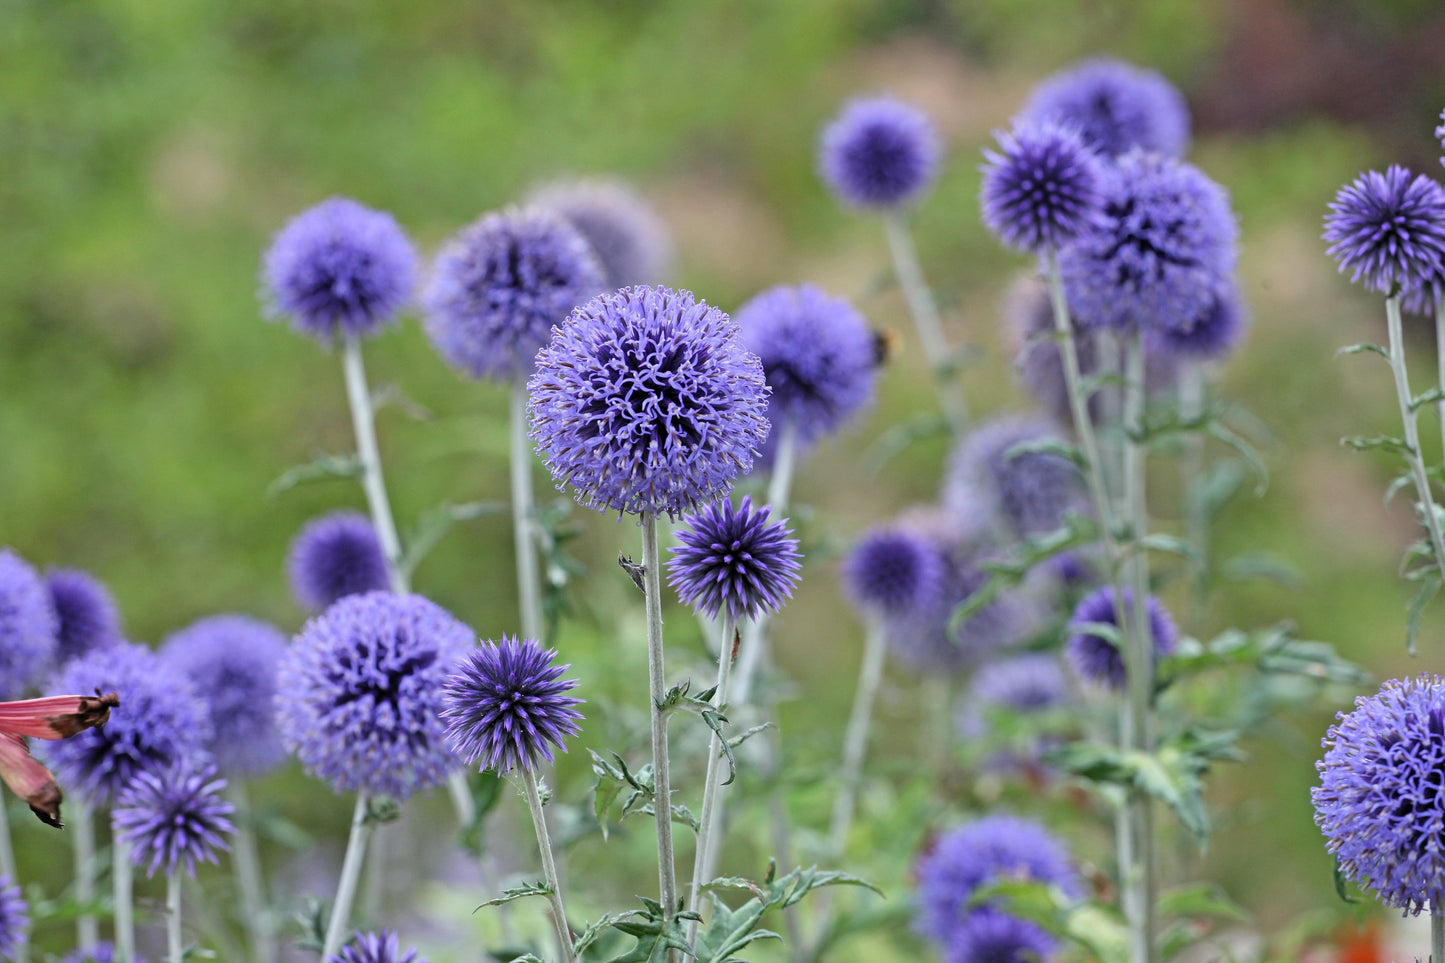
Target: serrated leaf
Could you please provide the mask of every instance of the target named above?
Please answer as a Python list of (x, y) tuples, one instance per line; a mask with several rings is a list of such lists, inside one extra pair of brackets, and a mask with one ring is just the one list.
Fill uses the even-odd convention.
[(608, 963), (663, 963), (671, 951), (686, 954), (690, 953), (682, 921), (698, 918), (692, 913), (679, 913), (664, 921), (660, 908), (656, 902), (643, 899), (649, 907), (648, 912), (627, 914), (641, 919), (622, 919), (613, 922), (612, 927), (636, 940), (635, 945), (627, 952), (612, 958)]
[(1379, 435), (1381, 436), (1348, 436), (1341, 439), (1341, 444), (1354, 450), (1362, 451), (1382, 450), (1413, 457), (1414, 451), (1404, 440), (1391, 436)]
[(1389, 352), (1381, 345), (1370, 343), (1358, 343), (1339, 348), (1335, 353), (1335, 358), (1363, 353), (1374, 353), (1388, 361), (1390, 360)]
[(512, 957), (508, 963), (547, 963), (536, 955), (532, 953), (525, 953), (521, 955)]
[(523, 882), (517, 886), (508, 888), (499, 896), (479, 904), (473, 912), (485, 907), (499, 905), (511, 902), (515, 900), (533, 896), (549, 897), (555, 890), (544, 879), (530, 882)]
[(583, 930), (575, 939), (573, 945), (573, 952), (575, 957), (580, 959), (586, 950), (590, 948), (607, 928), (637, 915), (637, 910), (606, 914), (589, 924)]
[(304, 464), (295, 466), (286, 470), (267, 487), (266, 495), (269, 500), (301, 484), (330, 479), (359, 477), (363, 471), (363, 466), (358, 457), (354, 455), (343, 456), (323, 454)]
[(1417, 396), (1410, 401), (1409, 407), (1410, 411), (1414, 412), (1425, 406), (1436, 402), (1445, 401), (1445, 390), (1440, 387), (1435, 387)]

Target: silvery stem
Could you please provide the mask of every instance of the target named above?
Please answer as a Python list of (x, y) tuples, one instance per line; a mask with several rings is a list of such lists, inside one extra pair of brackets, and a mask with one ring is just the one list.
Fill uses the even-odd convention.
[[(89, 906), (96, 898), (96, 886), (95, 829), (93, 808), (85, 798), (79, 797), (76, 801), (72, 822), (75, 844), (76, 894), (78, 902), (83, 906)], [(93, 951), (99, 942), (99, 924), (93, 912), (86, 910), (77, 919), (77, 935), (78, 947), (83, 953)]]
[[(1437, 359), (1437, 387), (1442, 391), (1442, 397), (1434, 403), (1440, 427), (1442, 440), (1442, 457), (1445, 457), (1445, 295), (1436, 305), (1435, 320), (1436, 347)], [(1445, 963), (1437, 959), (1436, 963)]]
[[(1181, 462), (1185, 508), (1185, 522), (1188, 542), (1196, 554), (1188, 563), (1193, 572), (1191, 597), (1193, 610), (1191, 619), (1197, 632), (1200, 628), (1205, 614), (1209, 577), (1209, 529), (1204, 495), (1205, 448), (1203, 435), (1196, 431), (1186, 435), (1184, 456)], [(1205, 377), (1203, 363), (1195, 361), (1186, 361), (1181, 368), (1178, 386), (1179, 417), (1187, 423), (1204, 415)]]
[(642, 515), (643, 564), (649, 661), (651, 734), (655, 788), (654, 803), (658, 841), (660, 899), (666, 918), (670, 919), (677, 911), (677, 894), (671, 816), (671, 791), (666, 718), (661, 707), (666, 694), (663, 633), (661, 609), (661, 568), (656, 514), (648, 512)]
[(115, 900), (114, 919), (114, 943), (117, 963), (135, 963), (135, 943), (133, 905), (133, 870), (131, 862), (131, 845), (118, 838), (114, 841), (112, 874)]
[[(797, 455), (797, 433), (795, 423), (786, 420), (778, 429), (779, 434), (767, 494), (772, 520), (779, 520), (788, 507)], [(766, 647), (766, 629), (769, 619), (764, 615), (745, 623), (742, 629), (742, 643), (737, 667), (738, 681), (736, 700), (739, 705), (746, 705), (750, 703), (753, 684), (761, 667)]]
[(573, 945), (562, 895), (560, 880), (551, 845), (536, 776), (526, 764), (519, 767), (543, 865), (544, 878), (551, 889), (549, 900), (562, 963), (574, 963)]
[[(724, 788), (721, 784), (721, 767), (724, 757), (720, 738), (713, 732), (708, 747), (704, 791), (699, 821), (700, 827), (696, 843), (693, 873), (687, 907), (690, 911), (699, 912), (701, 888), (708, 880), (704, 878), (707, 852), (714, 834), (722, 835), (715, 811)], [(734, 620), (725, 611), (721, 623), (721, 639), (718, 658), (718, 672), (713, 703), (722, 711), (726, 709), (733, 657), (734, 640), (736, 633)], [(693, 919), (688, 926), (688, 944), (694, 946), (699, 923)]]
[(533, 536), (535, 510), (531, 474), (532, 453), (528, 441), (526, 418), (527, 396), (525, 383), (519, 380), (514, 384), (511, 396), (510, 429), (510, 469), (515, 552), (521, 629), (523, 637), (543, 642), (538, 554), (536, 540)]
[(967, 404), (952, 367), (953, 362), (936, 304), (922, 273), (914, 243), (902, 212), (894, 211), (883, 215), (884, 228), (896, 275), (908, 305), (926, 359), (935, 379), (944, 413), (955, 434), (960, 434), (966, 428), (969, 418)]
[(170, 963), (182, 963), (184, 953), (181, 924), (181, 881), (180, 868), (176, 867), (171, 869), (167, 877), (167, 897), (166, 901), (168, 957)]
[(1432, 899), (1431, 920), (1431, 963), (1445, 963), (1445, 913), (1435, 907)]
[(257, 963), (274, 963), (276, 956), (273, 919), (266, 902), (252, 810), (243, 780), (237, 779), (229, 782), (228, 793), (236, 810), (237, 824), (232, 856), (232, 861), (241, 895), (253, 960)]
[(321, 959), (327, 960), (338, 952), (349, 929), (348, 923), (372, 827), (368, 817), (368, 793), (364, 791), (358, 793), (346, 852), (336, 894), (327, 928)]
[(361, 480), (367, 499), (373, 524), (387, 561), (392, 590), (400, 595), (408, 591), (407, 579), (401, 567), (402, 555), (400, 543), (386, 490), (374, 427), (372, 400), (366, 377), (359, 338), (348, 336), (343, 345), (343, 366), (359, 461), (362, 469)]
[(1417, 423), (1417, 412), (1412, 409), (1412, 398), (1409, 387), (1401, 325), (1400, 305), (1398, 295), (1386, 299), (1387, 322), (1389, 335), (1389, 354), (1403, 426), (1408, 458), (1425, 523), (1437, 564), (1445, 568), (1445, 541), (1442, 537), (1432, 494), (1421, 451)]

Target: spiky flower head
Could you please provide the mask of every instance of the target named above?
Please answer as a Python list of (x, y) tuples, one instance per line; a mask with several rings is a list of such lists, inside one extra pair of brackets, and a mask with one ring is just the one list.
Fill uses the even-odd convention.
[(676, 535), (681, 544), (670, 549), (674, 556), (668, 561), (669, 580), (684, 603), (714, 619), (723, 613), (736, 622), (752, 620), (776, 612), (791, 595), (800, 571), (798, 543), (783, 519), (770, 520), (771, 507), (752, 508), (751, 496), (745, 496), (735, 509), (730, 498), (708, 506), (687, 517)]
[(369, 518), (357, 512), (344, 510), (330, 513), (309, 521), (292, 541), (288, 554), (287, 568), (293, 593), (302, 606), (314, 612), (322, 611), (342, 597), (389, 588), (388, 564), (381, 543)]
[(1317, 822), (1345, 877), (1374, 892), (1380, 902), (1412, 914), (1445, 904), (1445, 795), (1440, 792), (1441, 771), (1445, 769), (1445, 678), (1433, 674), (1387, 681), (1375, 695), (1356, 698), (1354, 711), (1339, 714), (1323, 739), (1324, 755), (1316, 764), (1321, 784), (1310, 791)]
[(736, 339), (736, 327), (727, 315), (686, 293), (664, 288), (632, 287), (601, 295), (576, 309), (537, 356), (536, 371), (528, 385), (531, 434), (559, 486), (572, 484), (581, 503), (598, 510), (630, 514), (666, 514), (673, 517), (726, 493), (733, 479), (748, 470), (767, 433), (767, 387), (760, 362)]
[(28, 905), (18, 884), (8, 875), (0, 874), (0, 959), (8, 960), (17, 958), (18, 951), (28, 943), (31, 923), (28, 913)]
[(1236, 287), (1231, 283), (1221, 291), (1211, 306), (1200, 316), (1189, 330), (1165, 329), (1151, 339), (1156, 354), (1167, 354), (1179, 359), (1196, 360), (1217, 360), (1225, 357), (1238, 347), (1245, 334), (1247, 326), (1247, 312)]
[(667, 228), (655, 211), (630, 185), (620, 181), (604, 179), (584, 179), (546, 184), (531, 195), (529, 203), (555, 212), (567, 220), (585, 239), (601, 265), (604, 287), (612, 289), (634, 285), (660, 283), (666, 278), (672, 259), (672, 245)]
[(1057, 248), (1099, 224), (1103, 197), (1104, 175), (1097, 157), (1084, 143), (1075, 130), (1052, 123), (1018, 125), (1012, 131), (996, 133), (1000, 150), (985, 150), (980, 202), (984, 224), (1007, 245), (1034, 254)]
[(806, 445), (834, 431), (871, 400), (877, 364), (873, 336), (864, 318), (848, 300), (831, 296), (812, 284), (774, 286), (755, 296), (736, 312), (740, 342), (760, 359), (771, 392), (766, 413), (771, 426), (765, 458), (770, 463), (784, 424), (792, 425), (798, 444)]
[(983, 906), (966, 913), (956, 926), (943, 950), (943, 963), (1038, 963), (1051, 958), (1058, 946), (1057, 939), (1039, 925), (989, 906)]
[(210, 715), (186, 675), (144, 647), (125, 642), (88, 653), (66, 664), (48, 684), (49, 693), (116, 692), (124, 710), (112, 713), (105, 726), (89, 728), (65, 740), (46, 744), (43, 751), (68, 788), (73, 787), (94, 805), (108, 805), (141, 771), (160, 772), (178, 762), (198, 757), (211, 737)]
[[(1105, 585), (1084, 597), (1077, 605), (1070, 619), (1072, 633), (1066, 645), (1065, 654), (1074, 669), (1082, 679), (1116, 690), (1124, 689), (1127, 679), (1126, 667), (1122, 654), (1114, 641), (1085, 627), (1088, 623), (1118, 627), (1115, 588)], [(1172, 617), (1156, 597), (1151, 595), (1146, 599), (1146, 610), (1156, 659), (1172, 652), (1177, 644), (1177, 630)], [(1122, 594), (1125, 611), (1132, 612), (1133, 592), (1126, 587)]]
[(894, 615), (932, 608), (942, 593), (945, 579), (945, 563), (936, 546), (928, 538), (900, 528), (884, 528), (872, 531), (862, 537), (843, 561), (842, 574), (850, 598), (863, 610)]
[(1058, 659), (1052, 655), (1041, 653), (1032, 653), (990, 662), (979, 669), (970, 686), (970, 702), (980, 705), (1003, 708), (1019, 712), (1036, 712), (1059, 704), (1068, 697), (1068, 684)]
[(220, 615), (202, 619), (167, 638), (161, 650), (162, 657), (185, 674), (206, 706), (213, 732), (205, 747), (223, 774), (240, 777), (260, 775), (278, 766), (287, 756), (275, 723), (274, 705), (278, 665), (288, 646), (288, 638), (272, 624), (243, 615)]
[(577, 681), (559, 678), (571, 665), (554, 665), (557, 653), (533, 639), (503, 637), (500, 644), (489, 641), (470, 653), (445, 684), (442, 716), (447, 722), (447, 738), (454, 751), (464, 762), (503, 774), (514, 769), (536, 770), (540, 757), (552, 764), (554, 747), (567, 751), (563, 738), (578, 733), (581, 714), (573, 708), (584, 700), (564, 694), (577, 686)]
[(333, 197), (296, 216), (276, 235), (263, 260), (263, 273), (273, 312), (290, 317), (296, 329), (326, 344), (340, 337), (363, 337), (373, 334), (392, 321), (410, 297), (415, 284), (416, 254), (409, 239), (389, 213), (373, 210), (347, 198)]
[(1445, 269), (1445, 190), (1434, 180), (1394, 164), (1385, 172), (1367, 171), (1339, 190), (1325, 219), (1324, 240), (1329, 241), (1328, 253), (1337, 260), (1341, 273), (1349, 272), (1353, 283), (1363, 282), (1366, 288), (1387, 295), (1409, 293), (1424, 286)]
[(58, 622), (49, 592), (41, 578), (30, 565), (10, 549), (0, 549), (0, 699), (14, 699), (53, 667), (56, 660)]
[(57, 658), (62, 663), (92, 650), (110, 645), (121, 640), (119, 611), (112, 595), (104, 585), (86, 572), (70, 569), (51, 569), (46, 573), (45, 582), (57, 620)]
[(280, 661), (276, 699), (277, 721), (285, 747), (299, 758), (311, 774), (328, 782), (335, 792), (360, 791), (385, 794), (399, 801), (441, 782), (458, 763), (447, 745), (441, 714), (444, 682), (476, 639), (471, 631), (439, 606), (420, 596), (374, 592), (344, 597), (306, 625)]
[(582, 234), (561, 215), (542, 208), (514, 208), (487, 214), (457, 234), (439, 253), (421, 299), (426, 316), (425, 329), (444, 360), (468, 377), (512, 381), (529, 375), (537, 352), (574, 307), (598, 293), (604, 286), (602, 268)]
[(1077, 468), (1065, 456), (1048, 451), (1030, 450), (1031, 446), (1063, 443), (1063, 439), (1046, 421), (1026, 416), (1000, 416), (980, 425), (964, 437), (951, 456), (943, 486), (943, 504), (960, 523), (969, 523), (981, 511), (986, 518), (1001, 522), (1017, 538), (1049, 533), (1063, 526), (1067, 514), (1086, 511), (1086, 499)]
[(844, 203), (858, 207), (880, 209), (902, 206), (914, 200), (930, 186), (936, 175), (941, 151), (938, 136), (931, 121), (920, 109), (890, 97), (878, 97), (853, 100), (822, 130), (818, 169), (826, 183)]
[(1091, 58), (1046, 79), (1035, 89), (1021, 116), (1032, 122), (1051, 122), (1076, 128), (1090, 147), (1109, 157), (1118, 157), (1136, 148), (1174, 157), (1182, 156), (1188, 148), (1191, 118), (1181, 93), (1158, 73), (1115, 60)]
[(427, 959), (419, 956), (415, 948), (408, 948), (405, 952), (401, 950), (397, 934), (390, 930), (371, 933), (357, 932), (353, 939), (335, 955), (328, 957), (326, 963), (427, 963)]
[(112, 818), (117, 837), (130, 844), (131, 860), (136, 867), (144, 866), (149, 877), (161, 869), (168, 875), (183, 865), (187, 874), (194, 877), (198, 861), (216, 863), (218, 852), (230, 851), (227, 838), (236, 832), (229, 818), (235, 807), (221, 796), (226, 784), (213, 765), (184, 761), (160, 771), (142, 770), (118, 796)]

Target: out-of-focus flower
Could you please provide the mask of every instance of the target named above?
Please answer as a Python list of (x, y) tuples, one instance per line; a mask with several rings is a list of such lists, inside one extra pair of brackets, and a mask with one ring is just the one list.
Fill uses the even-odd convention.
[(389, 588), (387, 560), (371, 521), (365, 516), (353, 511), (336, 511), (309, 521), (294, 538), (289, 551), (287, 565), (292, 591), (304, 608), (320, 612), (342, 597)]
[(1057, 948), (1057, 940), (1038, 925), (989, 906), (984, 906), (967, 913), (955, 927), (943, 949), (943, 963), (1038, 963), (1049, 958)]
[(1159, 74), (1115, 60), (1091, 59), (1050, 77), (1037, 86), (1021, 116), (1032, 122), (1049, 122), (1076, 127), (1085, 142), (1105, 156), (1117, 157), (1137, 148), (1177, 158), (1188, 150), (1190, 115), (1181, 93)]
[(18, 884), (7, 875), (0, 875), (0, 958), (7, 960), (15, 959), (18, 951), (28, 943), (31, 923), (28, 913), (28, 905)]
[(1246, 311), (1236, 287), (1231, 284), (1221, 292), (1211, 307), (1200, 316), (1189, 330), (1166, 329), (1158, 333), (1152, 341), (1157, 353), (1168, 353), (1183, 359), (1203, 360), (1223, 358), (1234, 350), (1243, 338), (1247, 327)]
[(1049, 533), (1061, 527), (1069, 513), (1084, 514), (1087, 504), (1077, 468), (1062, 455), (1044, 451), (1024, 451), (1020, 448), (1063, 440), (1049, 424), (1036, 418), (1004, 416), (977, 426), (963, 439), (950, 457), (943, 487), (943, 503), (958, 523), (970, 528), (978, 515), (995, 525), (1001, 520), (1011, 536), (1025, 537)]
[(1099, 224), (1103, 198), (1104, 176), (1096, 155), (1088, 149), (1074, 129), (1049, 123), (1017, 125), (1012, 131), (997, 133), (999, 150), (986, 150), (980, 201), (984, 224), (1008, 246), (1037, 254), (1056, 248)]
[(730, 498), (705, 507), (685, 519), (685, 526), (675, 533), (681, 545), (671, 548), (673, 556), (668, 563), (670, 581), (684, 603), (692, 605), (695, 611), (716, 619), (724, 610), (733, 621), (754, 620), (777, 611), (790, 596), (800, 571), (798, 543), (783, 519), (771, 520), (769, 505), (754, 510), (750, 496), (745, 496), (735, 509)]
[(672, 261), (672, 245), (667, 228), (657, 214), (635, 190), (623, 182), (603, 179), (586, 179), (546, 184), (531, 195), (529, 203), (558, 213), (583, 235), (602, 266), (604, 287), (612, 289), (635, 285), (658, 284), (665, 280)]
[(1058, 659), (1054, 656), (1040, 653), (1033, 653), (986, 663), (976, 674), (970, 686), (970, 702), (985, 707), (998, 707), (1020, 712), (1036, 712), (1059, 704), (1068, 697), (1068, 685)]
[[(61, 963), (116, 963), (116, 952), (113, 944), (109, 942), (100, 942), (91, 950), (77, 950), (63, 957)], [(134, 963), (146, 963), (144, 958), (138, 956), (134, 958)]]
[(229, 818), (235, 807), (220, 795), (226, 784), (210, 764), (199, 768), (189, 762), (181, 762), (164, 770), (139, 772), (119, 796), (112, 816), (117, 836), (130, 845), (132, 862), (138, 867), (145, 866), (149, 877), (162, 868), (168, 875), (183, 865), (187, 874), (194, 877), (197, 861), (217, 863), (217, 852), (230, 849), (227, 837), (236, 832)]
[(419, 957), (415, 948), (408, 948), (404, 953), (400, 948), (398, 936), (394, 931), (387, 930), (375, 933), (357, 933), (352, 941), (337, 954), (329, 957), (326, 963), (428, 963), (425, 957)]
[(873, 531), (861, 538), (843, 562), (842, 575), (849, 595), (859, 607), (870, 611), (896, 615), (933, 607), (942, 593), (945, 579), (945, 563), (936, 546), (925, 537), (902, 529), (887, 528)]
[(822, 132), (818, 167), (825, 182), (841, 200), (850, 205), (867, 208), (888, 208), (904, 205), (916, 199), (930, 186), (936, 175), (941, 150), (937, 134), (929, 118), (917, 108), (887, 96), (851, 101)]
[[(1073, 631), (1065, 650), (1067, 658), (1079, 676), (1085, 680), (1117, 690), (1124, 688), (1127, 678), (1125, 661), (1115, 642), (1084, 627), (1088, 623), (1117, 626), (1116, 596), (1113, 586), (1104, 586), (1084, 597), (1075, 608), (1070, 620)], [(1146, 608), (1156, 659), (1173, 651), (1177, 643), (1177, 629), (1168, 612), (1157, 598), (1151, 595), (1146, 599)], [(1121, 594), (1126, 612), (1132, 611), (1132, 591), (1126, 587)]]
[(121, 640), (119, 613), (113, 597), (105, 586), (86, 572), (69, 569), (52, 569), (46, 573), (45, 581), (57, 619), (57, 657), (61, 663), (98, 648), (110, 645)]
[(1340, 271), (1351, 273), (1351, 281), (1383, 294), (1409, 293), (1422, 288), (1445, 269), (1445, 189), (1425, 175), (1414, 175), (1405, 168), (1394, 164), (1383, 173), (1369, 170), (1341, 189), (1329, 206), (1323, 238), (1331, 244), (1327, 252), (1338, 261)]
[(9, 548), (0, 550), (0, 697), (13, 698), (23, 692), (54, 666), (56, 658), (58, 621), (46, 585), (33, 568)]

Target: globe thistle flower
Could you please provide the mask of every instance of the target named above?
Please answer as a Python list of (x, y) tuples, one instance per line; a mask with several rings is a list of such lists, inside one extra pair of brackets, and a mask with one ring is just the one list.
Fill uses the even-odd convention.
[(858, 207), (883, 209), (901, 206), (914, 200), (930, 186), (936, 175), (941, 151), (938, 136), (929, 118), (915, 107), (887, 96), (851, 101), (822, 132), (819, 159), (820, 173), (827, 185), (844, 203)]
[(865, 535), (843, 561), (842, 576), (849, 596), (860, 609), (895, 615), (933, 608), (942, 594), (945, 580), (945, 561), (935, 545), (925, 537), (900, 529), (879, 529)]
[(1069, 305), (1083, 323), (1129, 329), (1190, 331), (1230, 285), (1235, 266), (1237, 229), (1225, 191), (1191, 164), (1136, 150), (1119, 158), (1107, 180), (1105, 203), (1100, 228), (1082, 235), (1060, 251), (1059, 264)]
[(15, 698), (53, 666), (57, 651), (57, 616), (45, 584), (32, 567), (10, 549), (0, 549), (0, 698)]
[(668, 562), (669, 580), (684, 603), (713, 619), (725, 612), (733, 622), (750, 621), (779, 610), (796, 585), (800, 568), (797, 542), (783, 520), (770, 520), (771, 507), (763, 506), (754, 511), (750, 496), (745, 496), (735, 510), (730, 498), (705, 507), (685, 519), (686, 526), (676, 533), (681, 545), (670, 548), (673, 556)]
[(1166, 353), (1180, 359), (1199, 360), (1218, 360), (1233, 352), (1243, 338), (1247, 327), (1246, 311), (1237, 289), (1231, 284), (1224, 288), (1210, 307), (1194, 323), (1188, 330), (1167, 329), (1160, 332), (1152, 340), (1156, 355)]
[(1316, 766), (1321, 784), (1310, 791), (1317, 822), (1345, 877), (1373, 891), (1382, 903), (1414, 915), (1445, 902), (1445, 799), (1439, 792), (1440, 773), (1445, 765), (1445, 679), (1431, 674), (1387, 681), (1375, 695), (1356, 698), (1354, 711), (1339, 714), (1322, 741), (1326, 751)]
[(980, 202), (984, 224), (1008, 246), (1035, 254), (1055, 249), (1098, 224), (1103, 200), (1104, 177), (1099, 161), (1073, 129), (1050, 124), (1020, 124), (1011, 131), (996, 134), (1000, 150), (985, 150)]
[(1080, 883), (1065, 846), (1038, 823), (1007, 815), (993, 815), (974, 821), (944, 834), (916, 866), (919, 890), (921, 932), (948, 946), (960, 924), (970, 915), (988, 907), (989, 903), (969, 912), (969, 904), (980, 887), (1002, 880), (1025, 880), (1056, 886), (1071, 897), (1080, 895)]
[(217, 851), (229, 851), (227, 837), (235, 834), (235, 829), (228, 817), (234, 814), (234, 806), (221, 796), (227, 782), (218, 777), (215, 767), (208, 764), (198, 767), (185, 760), (161, 771), (140, 771), (118, 797), (112, 818), (117, 837), (130, 844), (131, 860), (136, 867), (145, 866), (149, 877), (162, 868), (168, 875), (184, 864), (187, 875), (194, 876), (197, 861), (217, 863)]
[[(108, 942), (100, 942), (91, 950), (77, 950), (62, 958), (61, 963), (116, 963), (116, 952), (113, 944)], [(143, 957), (136, 956), (133, 963), (147, 963)]]
[(672, 259), (672, 247), (667, 228), (655, 212), (632, 187), (620, 181), (589, 179), (547, 184), (530, 195), (529, 204), (555, 212), (568, 221), (586, 240), (602, 268), (603, 286), (612, 289), (635, 285), (660, 283), (668, 273)]
[(767, 432), (766, 410), (768, 391), (760, 364), (735, 337), (736, 328), (725, 313), (696, 300), (690, 292), (634, 286), (600, 296), (577, 308), (537, 356), (536, 371), (529, 384), (531, 434), (559, 486), (572, 484), (581, 503), (598, 510), (630, 514), (666, 514), (673, 517), (726, 493), (733, 479), (747, 471)]
[(956, 925), (944, 948), (943, 963), (1038, 963), (1051, 957), (1058, 945), (1057, 940), (1040, 926), (989, 906), (985, 906), (966, 913)]
[(279, 665), (276, 702), (277, 724), (287, 750), (297, 755), (311, 774), (328, 782), (336, 792), (359, 791), (382, 793), (400, 801), (443, 780), (457, 763), (445, 740), (445, 726), (440, 717), (445, 680), (476, 639), (470, 630), (437, 605), (420, 596), (375, 592), (344, 597), (304, 626)]
[[(1117, 626), (1116, 596), (1113, 586), (1104, 586), (1084, 597), (1077, 605), (1070, 619), (1074, 631), (1066, 645), (1066, 656), (1077, 674), (1083, 679), (1116, 690), (1124, 689), (1127, 678), (1125, 662), (1115, 642), (1081, 627), (1088, 622)], [(1168, 612), (1157, 598), (1151, 595), (1146, 599), (1146, 607), (1156, 659), (1172, 652), (1177, 645), (1177, 629)], [(1123, 603), (1126, 611), (1132, 611), (1132, 591), (1126, 587), (1123, 591)]]
[(14, 959), (21, 948), (28, 944), (31, 923), (28, 913), (28, 905), (18, 884), (13, 881), (9, 875), (0, 874), (0, 957), (7, 960)]
[(336, 511), (309, 521), (294, 538), (288, 554), (287, 567), (293, 593), (302, 606), (314, 612), (322, 611), (342, 597), (388, 588), (390, 584), (387, 560), (376, 532), (369, 518), (355, 511)]
[(176, 762), (196, 758), (212, 735), (208, 711), (188, 680), (180, 671), (145, 648), (128, 642), (89, 653), (65, 665), (49, 684), (51, 693), (114, 691), (125, 708), (102, 727), (92, 728), (46, 747), (46, 755), (67, 785), (77, 787), (92, 805), (108, 805), (140, 771), (162, 772)]
[(485, 215), (454, 237), (439, 253), (421, 300), (426, 315), (425, 330), (440, 354), (451, 366), (469, 377), (512, 381), (530, 373), (536, 353), (571, 310), (603, 288), (602, 268), (581, 233), (561, 216), (545, 209), (511, 209)]
[(448, 722), (446, 737), (454, 752), (467, 764), (479, 764), (481, 769), (504, 773), (515, 769), (536, 770), (539, 757), (552, 764), (554, 746), (565, 751), (564, 737), (577, 734), (582, 715), (573, 708), (584, 700), (563, 694), (577, 686), (576, 680), (559, 679), (570, 666), (553, 664), (557, 654), (535, 640), (503, 637), (501, 643), (487, 642), (471, 653), (445, 683), (442, 716)]
[(873, 335), (862, 315), (845, 299), (831, 296), (812, 284), (775, 286), (757, 295), (736, 312), (740, 342), (760, 359), (771, 392), (766, 412), (771, 428), (763, 459), (770, 464), (784, 423), (793, 425), (799, 445), (806, 445), (836, 430), (853, 414), (871, 401), (877, 367)]
[(1405, 168), (1394, 164), (1384, 173), (1369, 170), (1341, 189), (1330, 204), (1323, 237), (1331, 244), (1327, 252), (1338, 261), (1340, 272), (1350, 272), (1352, 283), (1363, 282), (1366, 288), (1389, 296), (1423, 287), (1445, 269), (1445, 189), (1428, 177), (1415, 175)]
[(1001, 520), (1012, 535), (1022, 538), (1052, 532), (1063, 526), (1067, 514), (1085, 512), (1086, 502), (1077, 468), (1062, 455), (1035, 451), (1017, 451), (1022, 446), (1063, 440), (1046, 422), (1034, 418), (1005, 416), (983, 423), (965, 436), (950, 457), (943, 486), (943, 504), (961, 524), (980, 514), (979, 498), (983, 500), (982, 513), (990, 519)]
[(1159, 74), (1111, 59), (1090, 59), (1046, 79), (1035, 90), (1022, 112), (1022, 119), (1040, 124), (1050, 122), (1076, 128), (1089, 146), (1108, 157), (1119, 157), (1136, 148), (1172, 157), (1182, 157), (1188, 148), (1190, 119), (1182, 94)]
[(1058, 659), (1051, 655), (1033, 653), (986, 663), (975, 675), (969, 689), (969, 701), (977, 705), (1002, 708), (1023, 713), (1037, 712), (1060, 704), (1068, 698), (1068, 685)]
[(62, 663), (98, 648), (102, 648), (121, 640), (120, 619), (118, 608), (112, 595), (102, 583), (86, 572), (70, 569), (50, 569), (44, 579), (56, 617), (57, 659)]
[(386, 930), (376, 933), (357, 933), (352, 941), (337, 954), (328, 957), (326, 963), (427, 963), (427, 958), (419, 957), (415, 948), (409, 948), (403, 953), (400, 948), (398, 936), (394, 931)]
[(276, 235), (263, 260), (263, 273), (274, 313), (289, 316), (297, 330), (327, 344), (338, 336), (363, 338), (388, 325), (410, 297), (415, 283), (416, 255), (411, 242), (390, 214), (368, 208), (353, 200), (334, 196), (297, 216)]
[(237, 776), (257, 776), (277, 767), (287, 756), (276, 727), (274, 706), (278, 665), (288, 646), (288, 638), (272, 624), (242, 615), (220, 615), (203, 619), (167, 638), (160, 655), (188, 677), (206, 705), (213, 732), (205, 747), (222, 773)]

